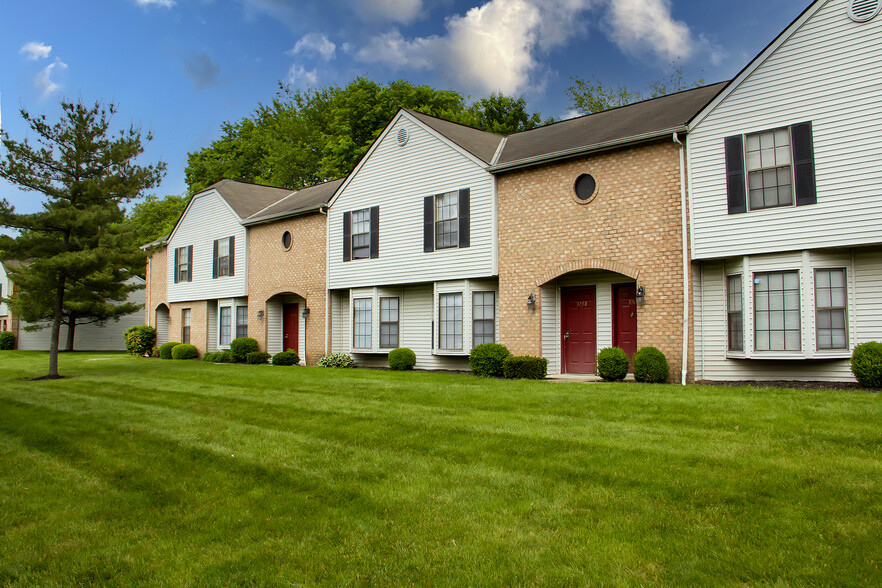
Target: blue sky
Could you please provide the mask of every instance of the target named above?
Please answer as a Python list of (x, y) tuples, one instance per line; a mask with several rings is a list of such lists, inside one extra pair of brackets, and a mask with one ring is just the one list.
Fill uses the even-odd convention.
[[(810, 0), (495, 0), (129, 0), (7, 0), (0, 3), (0, 112), (4, 131), (17, 140), (27, 133), (18, 113), (19, 107), (57, 119), (59, 99), (114, 102), (120, 107), (115, 120), (120, 126), (134, 124), (154, 134), (142, 162), (166, 161), (169, 173), (155, 194), (184, 194), (187, 154), (208, 145), (218, 136), (221, 122), (238, 120), (275, 95), (280, 81), (301, 88), (343, 84), (360, 75), (383, 82), (398, 78), (457, 90), (477, 99), (495, 90), (526, 97), (530, 108), (549, 116), (564, 117), (571, 107), (565, 92), (573, 75), (640, 90), (650, 81), (671, 75), (673, 61), (679, 63), (687, 80), (720, 81), (732, 77), (807, 6)], [(0, 197), (11, 201), (21, 213), (36, 210), (41, 200), (0, 181)]]

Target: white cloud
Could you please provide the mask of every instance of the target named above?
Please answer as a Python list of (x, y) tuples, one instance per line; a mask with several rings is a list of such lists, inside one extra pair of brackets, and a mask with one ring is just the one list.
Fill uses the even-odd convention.
[(383, 63), (395, 69), (409, 68), (414, 69), (432, 69), (445, 48), (445, 39), (435, 36), (407, 40), (396, 28), (388, 32), (372, 38), (367, 45), (356, 53), (356, 59), (365, 62)]
[(29, 42), (21, 47), (19, 53), (25, 55), (26, 59), (34, 61), (42, 59), (48, 58), (52, 50), (52, 46), (39, 42)]
[(422, 0), (354, 0), (353, 5), (356, 12), (366, 20), (393, 22), (405, 24), (411, 23), (419, 17), (423, 10)]
[(45, 99), (56, 92), (61, 89), (61, 85), (52, 80), (53, 74), (66, 70), (69, 67), (64, 62), (57, 58), (50, 64), (38, 73), (34, 81), (34, 85), (41, 95), (41, 98)]
[(287, 82), (293, 86), (303, 86), (301, 85), (315, 86), (318, 81), (318, 74), (316, 69), (308, 70), (301, 66), (294, 63), (289, 70), (287, 77)]
[(172, 8), (175, 4), (175, 0), (135, 0), (136, 4), (141, 7), (158, 6), (166, 8)]
[(611, 27), (610, 35), (612, 39), (624, 52), (636, 55), (649, 51), (665, 61), (687, 60), (695, 53), (695, 41), (689, 28), (684, 22), (675, 20), (671, 13), (671, 0), (611, 0), (608, 14)]
[(324, 34), (314, 33), (310, 33), (298, 40), (294, 47), (288, 54), (294, 55), (311, 52), (318, 54), (325, 61), (329, 61), (335, 57), (336, 45), (327, 38)]

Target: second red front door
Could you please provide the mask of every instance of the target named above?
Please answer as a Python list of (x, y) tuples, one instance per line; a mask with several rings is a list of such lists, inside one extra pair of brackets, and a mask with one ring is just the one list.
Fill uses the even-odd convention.
[(637, 349), (637, 316), (636, 293), (636, 284), (614, 284), (612, 288), (613, 308), (613, 345), (622, 348), (631, 360)]
[(596, 333), (596, 290), (594, 286), (561, 289), (562, 306), (561, 327), (561, 338), (562, 368), (563, 373), (594, 373), (596, 366), (597, 338)]
[(299, 326), (299, 303), (283, 304), (283, 350), (298, 350)]

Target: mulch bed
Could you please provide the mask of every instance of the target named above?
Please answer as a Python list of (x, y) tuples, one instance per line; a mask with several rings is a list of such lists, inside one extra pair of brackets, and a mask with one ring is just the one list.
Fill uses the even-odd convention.
[(870, 392), (879, 393), (880, 389), (863, 388), (856, 382), (832, 382), (810, 381), (789, 381), (785, 380), (771, 381), (753, 381), (749, 380), (739, 381), (713, 381), (703, 380), (696, 382), (697, 384), (708, 385), (734, 387), (750, 386), (757, 387), (768, 387), (813, 390), (864, 390)]

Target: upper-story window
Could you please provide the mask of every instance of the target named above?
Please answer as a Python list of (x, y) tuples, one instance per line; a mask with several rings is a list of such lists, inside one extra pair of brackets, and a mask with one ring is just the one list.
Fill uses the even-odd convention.
[(806, 122), (784, 127), (728, 137), (724, 139), (728, 214), (733, 214), (762, 209), (813, 204), (817, 201), (816, 193), (812, 122)]
[(192, 272), (193, 250), (192, 246), (178, 247), (174, 251), (174, 269), (175, 283), (192, 281)]
[(424, 252), (431, 252), (437, 249), (470, 247), (470, 189), (464, 189), (458, 190), (424, 197)]
[(235, 237), (232, 236), (227, 238), (216, 240), (214, 242), (214, 251), (213, 278), (235, 275), (234, 265), (235, 255)]
[(357, 259), (378, 258), (379, 236), (379, 206), (352, 211), (343, 212), (343, 262)]

